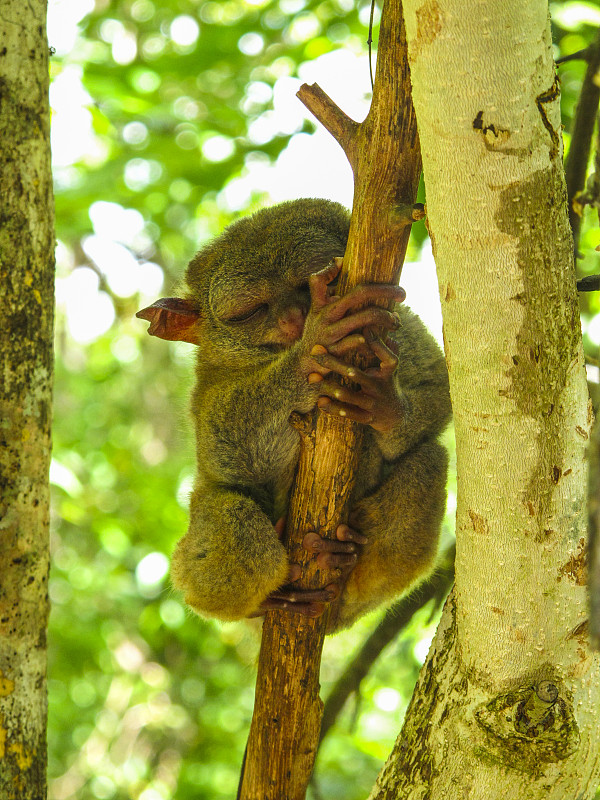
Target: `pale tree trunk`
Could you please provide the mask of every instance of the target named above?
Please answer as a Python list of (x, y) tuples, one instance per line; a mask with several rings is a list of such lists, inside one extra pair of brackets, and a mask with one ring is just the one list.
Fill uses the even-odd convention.
[(41, 0), (0, 0), (0, 359), (2, 366), (0, 381), (0, 796), (4, 800), (42, 800), (46, 795), (46, 627), (48, 612), (48, 470), (50, 451), (53, 297), (53, 211), (50, 168), (48, 89), (48, 48), (45, 31), (46, 3)]
[(558, 90), (552, 57), (546, 0), (406, 0), (404, 5), (413, 89), (426, 180), (428, 217), (438, 271), (456, 432), (458, 485), (456, 581), (395, 748), (371, 795), (376, 798), (544, 800), (593, 797), (600, 770), (600, 693), (598, 659), (588, 650), (585, 547), (586, 527), (586, 454), (592, 414), (587, 394), (563, 171)]

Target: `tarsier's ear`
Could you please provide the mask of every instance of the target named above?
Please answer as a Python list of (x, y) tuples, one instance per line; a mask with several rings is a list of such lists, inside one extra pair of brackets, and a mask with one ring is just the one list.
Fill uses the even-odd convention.
[(173, 297), (160, 299), (148, 307), (137, 312), (136, 317), (150, 321), (149, 334), (166, 340), (177, 341), (184, 341), (194, 344), (199, 344), (195, 323), (199, 320), (200, 314), (188, 300)]

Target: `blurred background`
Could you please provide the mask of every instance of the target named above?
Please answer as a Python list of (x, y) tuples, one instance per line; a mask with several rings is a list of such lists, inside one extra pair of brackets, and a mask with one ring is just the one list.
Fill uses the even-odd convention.
[[(220, 625), (191, 616), (168, 583), (169, 554), (187, 525), (187, 506), (194, 468), (193, 440), (186, 406), (192, 378), (193, 346), (150, 339), (134, 312), (163, 295), (173, 294), (188, 261), (201, 244), (241, 214), (270, 203), (303, 196), (327, 197), (352, 206), (352, 174), (343, 154), (331, 136), (317, 126), (294, 95), (302, 82), (318, 82), (347, 114), (360, 121), (367, 112), (371, 94), (367, 49), (370, 3), (343, 0), (49, 0), (48, 23), (51, 65), (52, 142), (57, 214), (57, 314), (52, 539), (49, 756), (50, 800), (189, 800), (233, 798), (251, 716), (259, 633), (245, 624)], [(398, 732), (437, 621), (440, 602), (425, 605), (375, 662), (322, 744), (310, 797), (365, 798)], [(411, 305), (440, 339), (441, 321), (435, 273), (424, 224), (416, 224), (402, 278)], [(556, 57), (585, 48), (600, 23), (600, 5), (595, 2), (551, 2)], [(380, 611), (326, 642), (321, 673), (324, 697), (382, 616)], [(560, 66), (566, 149), (585, 64), (574, 60)], [(597, 221), (586, 211), (581, 242), (580, 274), (600, 272)], [(600, 339), (600, 306), (594, 293), (581, 300), (586, 347), (595, 357)], [(452, 542), (456, 479), (451, 474), (443, 547)], [(445, 442), (454, 451), (451, 430)], [(597, 382), (597, 366), (589, 374)]]

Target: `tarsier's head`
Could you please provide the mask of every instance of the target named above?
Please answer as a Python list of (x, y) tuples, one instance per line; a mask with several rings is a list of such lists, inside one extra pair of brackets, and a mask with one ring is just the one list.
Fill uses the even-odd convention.
[(301, 337), (310, 302), (308, 279), (311, 274), (325, 267), (334, 256), (343, 256), (349, 229), (349, 214), (340, 204), (318, 199), (301, 199), (280, 204), (233, 223), (217, 238), (200, 250), (190, 263), (185, 276), (186, 286), (183, 298), (164, 298), (137, 315), (151, 321), (149, 333), (166, 339), (187, 341), (197, 344), (208, 341), (227, 352), (254, 349), (261, 349), (266, 355), (288, 347)]

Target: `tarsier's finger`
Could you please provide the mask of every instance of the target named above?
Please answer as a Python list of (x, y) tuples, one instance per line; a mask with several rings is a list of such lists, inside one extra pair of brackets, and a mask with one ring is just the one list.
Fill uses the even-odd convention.
[[(375, 376), (370, 376), (358, 368), (332, 356), (328, 352), (315, 354), (313, 357), (321, 369), (319, 377), (326, 375), (331, 371), (354, 382), (360, 384), (362, 391), (373, 396), (377, 396), (379, 389)], [(368, 408), (372, 408), (372, 403), (363, 406), (348, 396), (345, 402), (353, 403), (362, 407)], [(334, 394), (335, 399), (345, 399), (340, 395)], [(318, 378), (311, 381), (309, 375), (309, 382), (313, 383), (318, 382)], [(330, 394), (328, 391), (324, 393)]]
[(370, 330), (366, 330), (365, 333), (369, 347), (380, 362), (380, 367), (368, 368), (367, 374), (380, 377), (387, 377), (394, 372), (398, 364), (398, 358), (394, 352), (388, 347)]
[(327, 587), (319, 589), (298, 589), (282, 587), (271, 594), (267, 600), (275, 599), (290, 603), (291, 604), (317, 602), (323, 603), (330, 602), (335, 599), (338, 593), (336, 585), (330, 585), (332, 588)]
[(320, 552), (316, 559), (317, 565), (321, 568), (344, 570), (355, 565), (358, 559), (358, 554), (354, 553), (350, 554), (335, 553), (329, 552)]
[(344, 540), (336, 539), (327, 539), (314, 532), (308, 532), (303, 539), (303, 547), (310, 552), (331, 552), (349, 554), (354, 554), (359, 551), (354, 539), (349, 539)]
[(338, 270), (338, 272), (329, 286), (330, 290), (334, 289), (337, 283), (337, 279), (340, 273), (343, 266), (343, 257), (335, 257), (332, 259), (332, 263)]
[(374, 419), (373, 413), (351, 405), (346, 405), (332, 400), (328, 397), (320, 397), (317, 401), (317, 406), (325, 413), (345, 418), (349, 420), (365, 424), (370, 424)]
[(344, 524), (340, 524), (336, 530), (336, 536), (340, 541), (353, 542), (359, 544), (366, 544), (368, 540), (366, 536), (348, 525)]
[(327, 374), (328, 370), (320, 365), (319, 361), (319, 357), (327, 352), (327, 348), (318, 344), (311, 349), (310, 354), (313, 360), (313, 364), (312, 364), (315, 371), (308, 374), (308, 383), (314, 383), (320, 381), (323, 376)]
[(373, 306), (358, 311), (353, 314), (338, 321), (333, 321), (328, 325), (323, 333), (323, 344), (326, 346), (337, 342), (357, 330), (368, 327), (381, 327), (387, 330), (395, 330), (400, 326), (399, 318), (397, 314), (378, 307)]
[[(372, 395), (359, 391), (353, 391), (352, 389), (345, 387), (334, 381), (325, 378), (318, 384), (318, 392), (324, 398), (337, 401), (342, 408), (353, 407), (369, 412), (374, 412), (376, 405), (376, 398)], [(317, 401), (320, 408), (324, 407)]]
[(372, 284), (370, 285), (359, 285), (351, 290), (332, 306), (328, 314), (328, 319), (333, 320), (340, 319), (350, 310), (363, 305), (369, 305), (383, 301), (389, 301), (402, 302), (406, 296), (405, 290), (401, 287), (395, 285), (383, 284)]
[(350, 354), (357, 354), (368, 355), (372, 352), (368, 345), (365, 336), (361, 334), (350, 334), (350, 335), (335, 343), (330, 344), (329, 348), (329, 352), (335, 356), (344, 356)]
[(331, 602), (337, 598), (340, 592), (340, 587), (335, 583), (331, 583), (320, 589), (309, 589), (305, 590), (282, 587), (271, 594), (260, 606), (260, 611), (271, 610), (284, 610), (302, 614), (316, 618), (322, 614), (327, 603)]
[(343, 523), (336, 530), (336, 539), (332, 540), (325, 538), (314, 532), (307, 533), (303, 540), (303, 546), (310, 552), (318, 552), (316, 562), (319, 567), (330, 569), (339, 569), (342, 573), (355, 565), (358, 559), (362, 544), (366, 543), (367, 537)]
[(311, 303), (314, 308), (321, 308), (326, 305), (331, 301), (328, 286), (335, 278), (339, 274), (341, 267), (341, 259), (334, 259), (332, 263), (328, 264), (324, 269), (312, 274), (309, 278), (309, 283), (311, 299)]
[(275, 531), (279, 539), (282, 540), (285, 531), (286, 521), (286, 517), (280, 517), (274, 525)]

